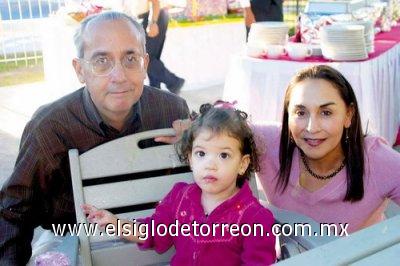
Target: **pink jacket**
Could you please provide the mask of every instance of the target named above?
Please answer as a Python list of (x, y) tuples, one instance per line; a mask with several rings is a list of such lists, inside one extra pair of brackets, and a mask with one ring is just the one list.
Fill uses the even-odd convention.
[[(211, 234), (204, 236), (200, 234), (200, 226), (195, 231), (195, 226), (191, 226), (189, 235), (185, 237), (182, 233), (177, 236), (155, 234), (147, 239), (144, 244), (138, 244), (141, 249), (153, 248), (159, 253), (165, 252), (174, 244), (176, 252), (171, 261), (171, 265), (216, 265), (220, 266), (229, 265), (268, 265), (274, 263), (276, 258), (275, 251), (275, 238), (270, 231), (274, 221), (272, 213), (261, 205), (253, 195), (247, 181), (238, 193), (218, 206), (209, 216), (205, 215), (201, 202), (201, 189), (195, 184), (178, 183), (157, 207), (155, 212), (152, 216), (141, 220), (150, 226), (153, 219), (155, 224), (173, 224), (177, 221), (180, 225), (185, 224), (192, 225), (194, 220), (198, 224), (207, 224)], [(228, 224), (247, 225), (242, 228), (244, 234), (248, 234), (249, 225), (258, 224), (255, 235), (244, 236), (242, 233), (237, 236), (232, 236), (226, 226), (222, 231), (222, 223)], [(212, 234), (213, 224), (216, 229), (214, 237)], [(204, 225), (202, 230), (205, 234), (208, 228)], [(264, 228), (262, 236), (260, 228)]]

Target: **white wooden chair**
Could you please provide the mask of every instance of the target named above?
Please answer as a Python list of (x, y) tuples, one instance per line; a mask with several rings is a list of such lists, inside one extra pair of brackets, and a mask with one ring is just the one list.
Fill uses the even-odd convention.
[[(88, 203), (102, 209), (107, 209), (116, 214), (121, 218), (133, 219), (150, 215), (155, 210), (147, 205), (160, 201), (169, 192), (175, 183), (182, 181), (189, 183), (193, 182), (190, 169), (179, 161), (175, 151), (173, 145), (163, 145), (142, 149), (138, 146), (140, 141), (153, 138), (157, 136), (173, 135), (174, 131), (170, 129), (161, 129), (136, 134), (117, 139), (94, 148), (80, 155), (76, 149), (69, 151), (69, 157), (77, 221), (80, 224), (89, 224), (81, 208), (82, 203)], [(111, 237), (104, 235), (87, 236), (82, 229), (79, 236), (81, 261), (84, 266), (121, 265), (157, 265), (168, 264), (174, 251), (172, 250), (160, 255), (153, 251), (140, 251), (135, 244), (126, 242), (116, 237)], [(136, 211), (134, 207), (140, 207), (145, 210)], [(165, 170), (173, 172), (165, 174)]]
[[(140, 141), (153, 138), (157, 136), (173, 135), (174, 131), (170, 129), (161, 129), (131, 135), (108, 142), (94, 148), (80, 155), (76, 149), (69, 151), (69, 156), (77, 223), (82, 224), (89, 224), (80, 206), (84, 203), (89, 203), (103, 209), (107, 209), (121, 217), (130, 219), (144, 217), (152, 214), (154, 209), (148, 205), (159, 201), (168, 193), (176, 182), (193, 182), (192, 175), (188, 167), (180, 162), (172, 145), (164, 145), (141, 149), (138, 145)], [(173, 253), (173, 249), (160, 255), (153, 251), (140, 251), (135, 244), (126, 242), (116, 237), (101, 236), (97, 234), (93, 236), (86, 236), (82, 229), (79, 236), (81, 262), (84, 266), (121, 265), (164, 265), (168, 264)], [(288, 237), (281, 238), (288, 257), (319, 246), (335, 239), (334, 237), (321, 238), (315, 237), (295, 238)], [(314, 224), (308, 217), (291, 212), (280, 210), (270, 205), (264, 205), (272, 210), (277, 222), (282, 223), (307, 222)], [(249, 183), (254, 195), (258, 198), (259, 194), (254, 176)], [(171, 171), (172, 168), (173, 173), (165, 174), (165, 170)], [(135, 210), (135, 206), (145, 210)]]
[(354, 233), (346, 237), (343, 237), (314, 249), (279, 263), (278, 265), (329, 265), (400, 265), (400, 232), (399, 228), (400, 222), (400, 214), (389, 219)]

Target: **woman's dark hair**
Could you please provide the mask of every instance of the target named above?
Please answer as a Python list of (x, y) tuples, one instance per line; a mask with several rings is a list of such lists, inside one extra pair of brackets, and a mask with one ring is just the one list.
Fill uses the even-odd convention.
[(278, 188), (283, 192), (287, 187), (289, 180), (292, 162), (293, 152), (296, 145), (292, 139), (288, 124), (288, 108), (292, 91), (295, 86), (301, 82), (308, 79), (321, 79), (327, 81), (336, 88), (347, 107), (353, 107), (353, 114), (350, 127), (347, 130), (348, 140), (343, 133), (341, 140), (341, 146), (344, 153), (347, 172), (347, 189), (344, 201), (356, 202), (362, 199), (364, 195), (363, 174), (364, 176), (364, 161), (363, 144), (364, 138), (362, 130), (361, 121), (356, 97), (350, 84), (340, 72), (331, 67), (324, 65), (317, 65), (302, 70), (293, 77), (286, 91), (284, 102), (279, 158), (280, 164), (278, 184)]
[[(249, 180), (251, 172), (259, 171), (259, 166), (257, 150), (252, 131), (247, 122), (247, 114), (230, 106), (228, 107), (224, 104), (232, 105), (218, 100), (214, 105), (208, 104), (201, 105), (200, 110), (200, 114), (196, 114), (192, 115), (194, 119), (189, 129), (184, 132), (182, 138), (175, 146), (179, 159), (183, 162), (189, 163), (189, 155), (191, 154), (193, 146), (193, 142), (202, 130), (209, 130), (214, 134), (226, 134), (238, 140), (241, 146), (240, 149), (242, 155), (250, 154), (250, 162), (248, 167), (244, 174), (238, 177), (236, 183), (237, 187), (242, 187), (246, 179)], [(214, 107), (221, 104), (222, 104), (222, 107)]]

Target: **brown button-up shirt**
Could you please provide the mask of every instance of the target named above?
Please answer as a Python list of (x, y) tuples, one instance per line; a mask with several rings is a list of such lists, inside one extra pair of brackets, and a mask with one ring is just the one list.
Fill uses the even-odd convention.
[(125, 125), (121, 132), (108, 125), (103, 121), (90, 97), (88, 90), (84, 88), (78, 90), (52, 103), (42, 107), (34, 114), (31, 120), (26, 126), (21, 139), (19, 154), (12, 175), (4, 185), (0, 193), (0, 265), (25, 265), (31, 254), (31, 243), (34, 228), (40, 225), (47, 229), (51, 229), (51, 224), (62, 224), (75, 223), (75, 216), (68, 157), (68, 149), (77, 149), (82, 153), (94, 147), (117, 138), (147, 130), (171, 127), (173, 120), (187, 118), (189, 114), (187, 104), (183, 99), (171, 94), (160, 90), (145, 86), (140, 100), (134, 105)]

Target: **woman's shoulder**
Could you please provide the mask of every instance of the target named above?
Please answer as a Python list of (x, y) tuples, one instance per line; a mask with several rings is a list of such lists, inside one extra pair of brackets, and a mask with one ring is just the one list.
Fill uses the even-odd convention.
[(392, 148), (384, 138), (377, 136), (366, 136), (364, 139), (364, 151), (368, 159), (378, 163), (383, 163), (383, 165), (390, 164), (395, 162), (400, 163), (400, 154)]
[(364, 153), (366, 174), (376, 179), (381, 180), (386, 180), (386, 181), (398, 178), (400, 175), (400, 154), (391, 147), (386, 140), (381, 137), (375, 136), (367, 136), (364, 140)]
[[(259, 149), (263, 147), (265, 147), (270, 151), (272, 152), (274, 147), (278, 149), (279, 147), (281, 131), (281, 124), (276, 122), (263, 122), (261, 123), (256, 123), (252, 125), (252, 129), (254, 134), (255, 141)], [(260, 150), (261, 153), (263, 153), (263, 150)]]
[(280, 139), (281, 127), (281, 123), (272, 121), (267, 121), (265, 122), (257, 122), (252, 124), (252, 127), (254, 134), (258, 135), (262, 135), (270, 137), (279, 137)]

